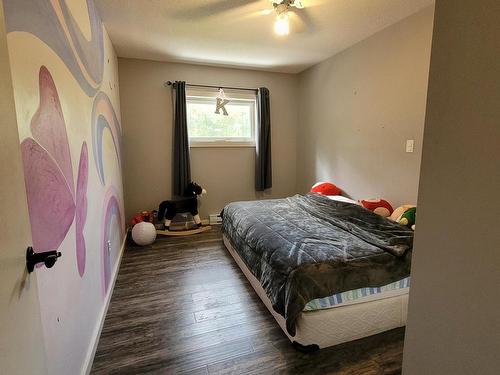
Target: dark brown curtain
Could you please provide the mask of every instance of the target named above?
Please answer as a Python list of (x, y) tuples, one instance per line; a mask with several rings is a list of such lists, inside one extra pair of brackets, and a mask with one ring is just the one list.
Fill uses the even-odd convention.
[(257, 103), (258, 107), (258, 120), (256, 136), (256, 159), (255, 182), (256, 191), (263, 191), (272, 187), (272, 174), (271, 151), (271, 132), (270, 109), (270, 99), (269, 90), (266, 88), (259, 88), (258, 91)]
[(182, 81), (176, 81), (174, 85), (174, 126), (173, 149), (173, 194), (179, 196), (183, 195), (184, 191), (191, 180), (189, 144), (187, 125), (186, 98), (186, 82)]

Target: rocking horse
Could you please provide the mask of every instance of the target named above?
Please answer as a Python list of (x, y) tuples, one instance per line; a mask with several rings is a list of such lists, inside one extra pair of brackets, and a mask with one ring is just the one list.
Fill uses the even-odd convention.
[[(184, 192), (183, 196), (174, 198), (173, 200), (164, 201), (159, 205), (158, 214), (158, 222), (163, 223), (163, 230), (157, 230), (158, 234), (170, 236), (182, 236), (195, 234), (210, 230), (210, 226), (202, 226), (200, 217), (198, 211), (198, 204), (197, 197), (201, 195), (206, 194), (206, 190), (196, 183), (194, 182), (190, 182)], [(192, 215), (197, 228), (189, 230), (170, 230), (171, 223), (175, 216), (180, 213), (189, 213)]]

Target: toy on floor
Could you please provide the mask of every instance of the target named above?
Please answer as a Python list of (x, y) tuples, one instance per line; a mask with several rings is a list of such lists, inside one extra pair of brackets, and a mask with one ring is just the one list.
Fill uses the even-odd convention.
[[(164, 230), (158, 230), (158, 234), (169, 235), (189, 235), (198, 233), (210, 229), (210, 227), (202, 227), (200, 218), (198, 212), (198, 204), (197, 197), (201, 195), (206, 194), (206, 190), (196, 183), (192, 181), (186, 188), (182, 197), (176, 197), (172, 200), (162, 202), (159, 207), (158, 214), (158, 219), (159, 223), (163, 223)], [(170, 231), (170, 226), (173, 219), (178, 213), (187, 213), (188, 211), (193, 217), (194, 221), (198, 228), (192, 230), (180, 231)]]
[(332, 183), (328, 182), (318, 182), (311, 188), (310, 192), (317, 193), (328, 196), (332, 196), (341, 195), (342, 191), (337, 186)]
[(388, 217), (393, 213), (393, 209), (390, 203), (387, 201), (383, 199), (371, 199), (367, 200), (362, 200), (360, 201), (361, 205), (369, 210), (370, 210), (379, 215), (384, 217)]
[(130, 222), (130, 227), (132, 227), (133, 228), (136, 224), (144, 221), (149, 222), (155, 224), (157, 215), (157, 211), (142, 211), (142, 212), (134, 216)]
[(132, 238), (135, 243), (140, 246), (146, 246), (151, 244), (155, 241), (156, 237), (156, 230), (155, 226), (151, 223), (147, 221), (143, 221), (134, 225), (132, 229)]

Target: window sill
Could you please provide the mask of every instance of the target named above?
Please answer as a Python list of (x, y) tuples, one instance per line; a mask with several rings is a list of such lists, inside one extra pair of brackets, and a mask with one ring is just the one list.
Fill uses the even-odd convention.
[(190, 144), (190, 148), (254, 148), (256, 147), (255, 143), (241, 142), (222, 142), (218, 141), (220, 142), (194, 142)]

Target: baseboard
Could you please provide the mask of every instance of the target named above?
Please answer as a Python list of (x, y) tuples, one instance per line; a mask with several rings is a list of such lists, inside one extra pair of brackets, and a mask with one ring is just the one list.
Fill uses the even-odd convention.
[(112, 276), (110, 287), (105, 303), (103, 307), (97, 324), (94, 330), (91, 343), (90, 343), (89, 347), (84, 364), (83, 363), (81, 374), (89, 375), (91, 370), (94, 358), (98, 345), (99, 340), (102, 330), (111, 299), (113, 292), (116, 280), (122, 259), (127, 237), (127, 233), (123, 240), (119, 254), (118, 260), (115, 265)]

